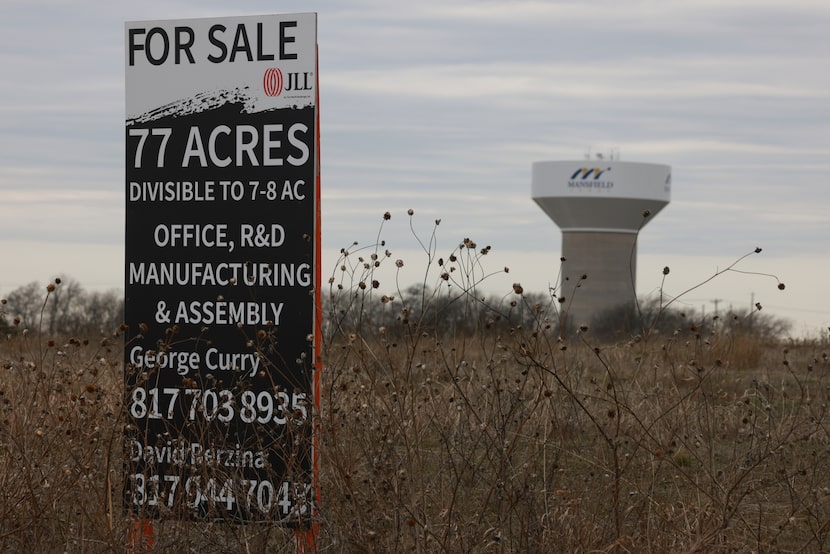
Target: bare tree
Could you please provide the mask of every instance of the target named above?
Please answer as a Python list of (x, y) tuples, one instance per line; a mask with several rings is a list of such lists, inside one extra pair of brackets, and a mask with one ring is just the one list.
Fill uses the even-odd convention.
[(10, 292), (6, 298), (7, 303), (5, 307), (5, 311), (9, 319), (13, 320), (19, 318), (21, 327), (36, 327), (40, 320), (40, 315), (46, 291), (36, 282), (31, 282)]
[(115, 329), (123, 322), (123, 301), (116, 289), (102, 292), (93, 292), (86, 294), (83, 302), (84, 308), (83, 312), (85, 327), (88, 332), (106, 333)]
[(81, 325), (83, 318), (83, 298), (85, 294), (82, 286), (74, 278), (62, 279), (51, 293), (46, 305), (46, 311), (48, 315), (48, 332), (53, 335), (60, 332), (66, 332)]

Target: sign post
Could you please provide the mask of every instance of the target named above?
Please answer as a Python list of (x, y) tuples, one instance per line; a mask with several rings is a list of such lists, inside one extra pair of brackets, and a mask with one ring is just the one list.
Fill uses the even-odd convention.
[(320, 304), (319, 137), (316, 13), (207, 19), (127, 22), (126, 27), (126, 322), (130, 329), (125, 346), (126, 467), (124, 505), (139, 521), (162, 518), (270, 522), (305, 530), (313, 528), (317, 496), (314, 416), (318, 406)]

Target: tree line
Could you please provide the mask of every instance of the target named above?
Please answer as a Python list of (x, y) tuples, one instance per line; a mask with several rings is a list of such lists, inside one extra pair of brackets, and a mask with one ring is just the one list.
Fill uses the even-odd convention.
[[(323, 326), (329, 336), (384, 328), (389, 334), (402, 334), (413, 331), (441, 336), (467, 336), (489, 329), (501, 331), (517, 326), (528, 328), (555, 328), (562, 337), (574, 332), (566, 322), (559, 300), (552, 294), (518, 291), (499, 298), (478, 296), (474, 293), (448, 287), (444, 289), (414, 285), (398, 293), (398, 297), (388, 297), (371, 290), (333, 291), (324, 295)], [(120, 326), (124, 318), (124, 300), (120, 290), (88, 291), (76, 280), (69, 278), (44, 285), (33, 281), (8, 293), (0, 305), (0, 330), (6, 333), (27, 329), (53, 335), (109, 334)], [(788, 322), (764, 313), (730, 313), (718, 320), (698, 317), (648, 301), (635, 306), (619, 306), (599, 315), (589, 326), (594, 337), (615, 340), (649, 331), (666, 333), (685, 328), (697, 328), (701, 331), (739, 332), (768, 337), (782, 336), (788, 329)]]
[(501, 333), (518, 328), (529, 330), (551, 330), (561, 337), (573, 337), (578, 330), (602, 341), (617, 341), (649, 334), (670, 335), (676, 331), (692, 331), (699, 334), (741, 334), (764, 338), (783, 338), (789, 330), (790, 322), (768, 313), (761, 313), (760, 305), (753, 311), (731, 310), (719, 317), (686, 312), (682, 309), (666, 306), (654, 299), (645, 299), (633, 304), (622, 304), (608, 309), (596, 315), (588, 326), (578, 329), (567, 317), (565, 303), (553, 293), (527, 292), (516, 284), (513, 293), (498, 297), (477, 295), (473, 292), (458, 289), (415, 285), (399, 292), (396, 297), (382, 295), (370, 289), (334, 290), (323, 296), (324, 332), (331, 338), (357, 333), (373, 333), (382, 328), (386, 336), (399, 336), (418, 332), (442, 337), (453, 336), (469, 336), (485, 331)]
[(119, 290), (97, 291), (87, 291), (75, 278), (57, 279), (45, 286), (34, 281), (13, 290), (3, 297), (0, 306), (0, 330), (6, 333), (17, 332), (27, 329), (31, 332), (39, 332), (51, 335), (76, 335), (109, 334), (118, 328), (123, 321), (124, 303), (122, 294)]

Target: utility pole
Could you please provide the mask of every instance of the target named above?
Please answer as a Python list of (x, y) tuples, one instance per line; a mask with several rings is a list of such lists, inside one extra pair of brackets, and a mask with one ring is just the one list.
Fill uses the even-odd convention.
[(714, 304), (713, 328), (716, 332), (720, 326), (722, 329), (722, 324), (718, 326), (719, 315), (718, 306), (722, 299), (714, 299), (710, 301)]

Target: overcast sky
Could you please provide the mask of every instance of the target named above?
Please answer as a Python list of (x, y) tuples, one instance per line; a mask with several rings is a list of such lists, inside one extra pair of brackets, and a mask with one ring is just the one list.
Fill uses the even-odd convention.
[(124, 153), (124, 21), (317, 11), (320, 73), (324, 280), (335, 268), (340, 247), (374, 242), (385, 210), (393, 215), (381, 233), (389, 248), (421, 277), (426, 260), (410, 230), (407, 209), (414, 209), (413, 226), (427, 240), (437, 218), (437, 253), (450, 252), (465, 236), (493, 248), (486, 260), (494, 271), (509, 265), (509, 275), (488, 281), (488, 292), (507, 293), (515, 280), (538, 292), (556, 282), (562, 234), (529, 197), (531, 163), (542, 160), (582, 160), (587, 153), (618, 151), (621, 160), (669, 164), (673, 169), (672, 202), (640, 233), (638, 287), (642, 296), (657, 293), (664, 265), (673, 268), (663, 290), (672, 296), (707, 278), (757, 246), (764, 248), (736, 268), (776, 275), (787, 287), (781, 292), (774, 277), (729, 273), (684, 297), (682, 303), (698, 311), (750, 306), (752, 298), (772, 313), (792, 320), (797, 333), (814, 333), (830, 324), (830, 178), (830, 4), (822, 0), (721, 0), (524, 2), (339, 0), (327, 2), (108, 1), (4, 0), (0, 28), (0, 296), (27, 282), (69, 275), (89, 289), (123, 287)]

